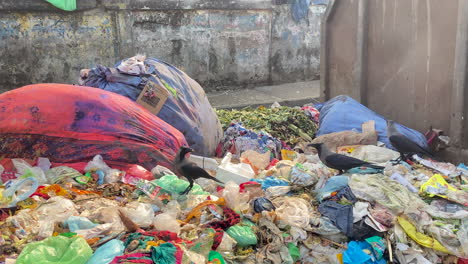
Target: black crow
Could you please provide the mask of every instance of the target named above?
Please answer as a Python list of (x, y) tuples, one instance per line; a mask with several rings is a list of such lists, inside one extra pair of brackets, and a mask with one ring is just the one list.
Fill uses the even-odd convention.
[(311, 146), (317, 149), (320, 160), (328, 167), (339, 170), (340, 174), (350, 169), (358, 167), (365, 167), (377, 169), (384, 169), (384, 167), (380, 166), (358, 159), (344, 155), (332, 152), (327, 148), (325, 144), (321, 143), (311, 144), (307, 146)]
[(179, 150), (174, 162), (174, 168), (183, 176), (188, 180), (190, 184), (180, 195), (186, 194), (192, 189), (195, 179), (202, 178), (210, 179), (218, 182), (224, 185), (224, 183), (215, 178), (202, 168), (198, 166), (194, 163), (189, 161), (185, 157), (187, 153), (193, 152), (193, 149), (188, 147), (182, 146)]
[(434, 155), (427, 150), (400, 133), (398, 131), (396, 128), (393, 120), (387, 120), (387, 135), (391, 144), (400, 154), (399, 160), (403, 159), (407, 159), (409, 155), (417, 154), (430, 157), (434, 159)]

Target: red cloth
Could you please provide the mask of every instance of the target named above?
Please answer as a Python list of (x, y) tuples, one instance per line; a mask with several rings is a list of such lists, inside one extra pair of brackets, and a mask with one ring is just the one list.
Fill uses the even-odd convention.
[(34, 159), (38, 157), (48, 157), (52, 162), (62, 163), (89, 162), (96, 154), (101, 154), (106, 162), (111, 162), (119, 164), (139, 164), (149, 170), (158, 164), (172, 169), (172, 163), (180, 146), (187, 144), (183, 135), (176, 129), (131, 100), (118, 94), (90, 87), (76, 87), (72, 85), (56, 84), (35, 84), (0, 94), (0, 155), (9, 158), (25, 158)]

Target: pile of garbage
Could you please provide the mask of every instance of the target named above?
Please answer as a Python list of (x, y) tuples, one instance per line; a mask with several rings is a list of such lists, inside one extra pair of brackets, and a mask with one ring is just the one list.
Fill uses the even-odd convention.
[[(190, 160), (209, 171), (225, 184), (221, 186), (211, 180), (199, 179), (187, 195), (181, 194), (189, 184), (169, 168), (157, 166), (150, 171), (140, 166), (133, 166), (125, 170), (110, 167), (99, 154), (81, 166), (54, 166), (46, 157), (34, 160), (6, 159), (1, 160), (0, 211), (0, 262), (5, 263), (91, 263), (378, 263), (466, 263), (468, 256), (468, 169), (464, 164), (456, 165), (415, 157), (415, 162), (395, 161), (399, 154), (381, 144), (337, 146), (335, 151), (381, 165), (385, 169), (378, 171), (357, 167), (341, 175), (321, 162), (314, 149), (310, 147), (284, 149), (280, 143), (275, 150), (283, 153), (275, 157), (270, 150), (263, 152), (257, 147), (239, 149), (238, 155), (228, 151), (222, 160), (190, 155)], [(354, 138), (347, 135), (347, 142)]]
[[(92, 87), (51, 84), (30, 85), (0, 95), (0, 202), (0, 263), (19, 264), (196, 263), (287, 263), (369, 264), (374, 263), (468, 263), (468, 167), (463, 164), (457, 166), (424, 157), (406, 155), (401, 159), (387, 130), (387, 120), (347, 96), (339, 96), (325, 103), (295, 108), (282, 107), (276, 104), (269, 108), (234, 110), (218, 110), (219, 120), (199, 84), (172, 65), (144, 56), (136, 56), (120, 62), (114, 67), (99, 66), (81, 71), (81, 84)], [(428, 134), (428, 139), (419, 132), (395, 123), (390, 124), (407, 139), (423, 148), (450, 140), (439, 131)]]

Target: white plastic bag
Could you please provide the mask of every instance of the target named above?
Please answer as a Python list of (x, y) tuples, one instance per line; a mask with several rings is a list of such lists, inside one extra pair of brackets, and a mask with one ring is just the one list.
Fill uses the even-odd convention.
[(151, 204), (146, 203), (142, 203), (135, 201), (128, 203), (125, 208), (121, 209), (123, 213), (139, 226), (144, 228), (148, 227), (152, 224), (154, 216), (154, 212)]
[(154, 216), (153, 224), (156, 230), (163, 231), (170, 231), (175, 233), (180, 234), (180, 225), (178, 221), (174, 218), (174, 216), (168, 213), (162, 213), (158, 215), (157, 214), (155, 218)]
[(288, 225), (297, 227), (302, 228), (306, 228), (309, 226), (310, 218), (310, 206), (307, 201), (301, 198), (291, 197), (280, 197), (272, 201), (276, 208), (275, 212), (278, 217), (279, 223), (279, 228), (284, 227)]
[(249, 210), (249, 204), (248, 204), (250, 197), (248, 193), (240, 193), (240, 186), (235, 183), (231, 181), (226, 184), (224, 191), (223, 189), (223, 197), (225, 198), (227, 206), (228, 206), (232, 209), (237, 212), (245, 212)]

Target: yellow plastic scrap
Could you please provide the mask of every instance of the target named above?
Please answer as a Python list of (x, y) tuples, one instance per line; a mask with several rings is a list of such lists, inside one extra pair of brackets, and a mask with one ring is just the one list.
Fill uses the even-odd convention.
[(454, 187), (450, 186), (445, 180), (442, 175), (438, 174), (434, 174), (429, 180), (420, 187), (420, 193), (427, 193), (432, 198), (435, 194), (436, 195), (443, 198), (447, 198), (445, 194), (449, 191), (458, 191)]
[(156, 241), (149, 241), (145, 244), (147, 245), (146, 250), (147, 250), (151, 249), (152, 245), (154, 247), (158, 247), (160, 245), (164, 243), (167, 243), (163, 240), (160, 240)]
[(288, 160), (292, 161), (296, 158), (297, 154), (295, 151), (283, 149), (281, 151), (281, 155), (283, 160)]
[(187, 216), (184, 222), (187, 223), (193, 218), (199, 218), (201, 215), (201, 209), (206, 206), (211, 205), (218, 205), (220, 206), (225, 205), (225, 201), (224, 198), (219, 198), (217, 201), (209, 200), (201, 203), (191, 210), (189, 214)]
[(439, 241), (435, 239), (423, 234), (424, 233), (417, 232), (416, 227), (411, 223), (405, 219), (399, 216), (397, 218), (399, 224), (408, 236), (419, 244), (425, 247), (432, 248), (439, 251), (449, 254), (452, 254), (448, 249), (443, 246)]

